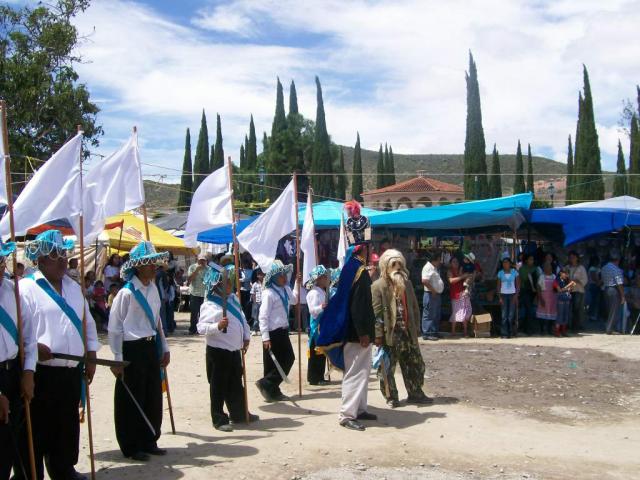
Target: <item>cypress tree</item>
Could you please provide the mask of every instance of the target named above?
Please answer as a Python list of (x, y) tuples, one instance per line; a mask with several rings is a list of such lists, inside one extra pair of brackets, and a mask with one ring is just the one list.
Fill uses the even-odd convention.
[(528, 167), (527, 174), (526, 189), (535, 195), (534, 182), (533, 170), (532, 161), (532, 157), (530, 144), (528, 144)]
[(282, 131), (286, 129), (286, 115), (284, 106), (284, 102), (283, 87), (278, 77), (277, 79), (277, 87), (276, 108), (273, 122), (272, 127), (272, 137), (276, 133)]
[(289, 100), (289, 115), (295, 114), (299, 114), (297, 97), (297, 93), (294, 81), (292, 80), (290, 85)]
[(244, 144), (241, 144), (240, 149), (239, 164), (240, 172), (244, 173), (246, 168), (245, 148)]
[(219, 114), (217, 114), (216, 137), (215, 143), (213, 151), (213, 155), (211, 159), (211, 171), (214, 171), (224, 166), (224, 161), (223, 140), (221, 130), (221, 119)]
[(339, 150), (339, 155), (338, 164), (336, 170), (336, 189), (335, 194), (337, 199), (342, 201), (346, 200), (346, 175), (344, 163), (344, 156), (343, 149), (341, 146)]
[(386, 181), (385, 168), (382, 144), (380, 144), (379, 154), (377, 166), (377, 177), (376, 188), (382, 188), (386, 186)]
[(389, 157), (389, 152), (387, 143), (385, 143), (384, 152), (384, 185), (385, 187), (391, 185), (393, 184), (391, 182), (390, 184), (389, 167), (390, 162)]
[(516, 155), (516, 169), (514, 179), (513, 193), (516, 194), (525, 193), (526, 187), (525, 188), (523, 159), (522, 154), (520, 140), (518, 140), (518, 143)]
[(573, 193), (574, 175), (573, 175), (575, 168), (574, 169), (573, 152), (571, 136), (569, 134), (568, 141), (567, 169), (565, 200), (565, 204), (567, 205), (571, 204), (571, 196)]
[(249, 130), (248, 146), (245, 149), (246, 162), (248, 170), (255, 171), (257, 168), (257, 143), (255, 127), (254, 122), (252, 114), (251, 116)]
[(393, 185), (396, 183), (395, 168), (395, 164), (392, 147), (390, 145), (389, 148), (389, 163), (386, 169), (389, 180), (389, 185)]
[(317, 108), (315, 130), (315, 136), (312, 157), (312, 172), (323, 174), (312, 177), (311, 182), (316, 196), (326, 198), (334, 198), (334, 192), (332, 160), (330, 140), (327, 130), (325, 114), (321, 84), (317, 75), (315, 79), (317, 90)]
[(363, 187), (362, 169), (361, 150), (359, 132), (357, 134), (357, 139), (354, 150), (353, 171), (351, 186), (352, 188), (351, 193), (351, 197), (359, 202), (363, 201), (362, 197)]
[(199, 134), (197, 143), (193, 169), (194, 173), (193, 190), (194, 192), (206, 177), (209, 172), (210, 167), (209, 160), (209, 150), (208, 131), (206, 117), (204, 109), (203, 109)]
[(181, 178), (180, 190), (178, 200), (177, 210), (181, 212), (188, 211), (190, 206), (193, 190), (192, 160), (191, 153), (191, 148), (190, 131), (187, 127), (185, 142), (185, 150)]
[(630, 129), (630, 144), (629, 167), (629, 195), (636, 197), (640, 197), (640, 132), (638, 118), (635, 114), (632, 117)]
[(466, 132), (464, 156), (464, 190), (466, 199), (478, 199), (487, 198), (488, 192), (486, 157), (486, 147), (482, 123), (481, 105), (476, 64), (470, 51), (469, 53), (469, 72), (465, 73), (467, 88), (467, 105)]
[(619, 139), (618, 146), (618, 150), (617, 169), (616, 176), (614, 180), (613, 189), (613, 196), (615, 197), (625, 195), (627, 195), (628, 190), (627, 181), (627, 177), (625, 165), (625, 161), (621, 143)]
[(492, 163), (491, 174), (489, 182), (489, 190), (491, 198), (498, 198), (502, 197), (501, 174), (500, 166), (499, 155), (496, 144), (495, 143), (492, 155)]
[(278, 77), (277, 82), (276, 108), (272, 128), (271, 136), (268, 142), (268, 155), (266, 155), (266, 161), (265, 168), (268, 173), (265, 182), (267, 186), (266, 193), (268, 198), (274, 200), (279, 194), (279, 190), (285, 188), (289, 182), (289, 178), (284, 175), (277, 175), (275, 174), (291, 173), (285, 154), (285, 138), (287, 134), (287, 124), (284, 105), (283, 87)]
[(598, 135), (595, 122), (594, 114), (594, 110), (589, 78), (586, 66), (583, 67), (584, 94), (582, 104), (582, 114), (579, 118), (580, 128), (579, 135), (576, 141), (576, 151), (575, 162), (578, 166), (580, 177), (580, 187), (576, 190), (580, 193), (579, 201), (600, 200), (604, 198), (604, 184), (602, 176), (600, 151), (598, 141)]

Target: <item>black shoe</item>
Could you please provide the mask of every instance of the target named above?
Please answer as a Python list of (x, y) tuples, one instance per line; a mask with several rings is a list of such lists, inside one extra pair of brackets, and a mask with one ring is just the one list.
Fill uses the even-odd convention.
[(307, 382), (312, 386), (325, 386), (330, 385), (330, 382), (329, 382), (325, 380), (319, 380), (321, 381), (313, 382)]
[(439, 337), (435, 336), (428, 336), (427, 335), (426, 340), (433, 341), (438, 341), (439, 339)]
[(356, 420), (348, 420), (343, 422), (340, 425), (345, 428), (357, 431), (363, 431), (367, 428)]
[(429, 339), (430, 338), (426, 335), (423, 335), (422, 337), (423, 341), (424, 339), (425, 341)]
[(221, 424), (223, 425), (214, 426), (215, 429), (219, 431), (226, 432), (232, 432), (234, 431), (233, 427), (229, 424)]
[(373, 421), (377, 420), (377, 415), (369, 413), (370, 412), (363, 412), (357, 416), (357, 420), (364, 420)]
[(255, 384), (260, 393), (263, 397), (264, 399), (267, 403), (271, 403), (275, 401), (274, 397), (272, 397), (270, 393), (262, 385), (260, 381), (257, 381)]
[(400, 404), (399, 400), (395, 399), (392, 399), (387, 401), (387, 405), (391, 408), (394, 409), (399, 407), (400, 405)]
[[(249, 423), (255, 422), (259, 420), (260, 419), (258, 415), (253, 414), (249, 413)], [(243, 419), (235, 420), (230, 420), (230, 424), (233, 425), (241, 424), (246, 423), (246, 418), (241, 418)]]
[(144, 462), (149, 461), (150, 457), (149, 454), (145, 453), (146, 452), (138, 451), (140, 452), (136, 452), (131, 455), (127, 456), (127, 458), (129, 458), (133, 460), (138, 461)]
[(272, 397), (273, 399), (273, 401), (289, 401), (290, 399), (289, 397), (285, 395), (281, 392), (278, 393)]
[(433, 399), (423, 394), (424, 395), (418, 396), (410, 396), (406, 399), (408, 404), (423, 405), (428, 405), (433, 404)]
[(78, 472), (74, 470), (72, 474), (68, 477), (67, 476), (67, 480), (88, 480), (88, 477), (85, 475), (81, 474)]
[(144, 449), (144, 453), (151, 455), (158, 456), (164, 456), (168, 453), (166, 449), (162, 449), (156, 446), (153, 447), (149, 449), (145, 450)]

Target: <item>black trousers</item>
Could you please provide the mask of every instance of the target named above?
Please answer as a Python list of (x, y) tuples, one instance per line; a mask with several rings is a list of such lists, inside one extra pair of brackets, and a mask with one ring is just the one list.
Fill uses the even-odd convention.
[(584, 292), (573, 292), (571, 295), (571, 316), (570, 320), (571, 330), (574, 332), (578, 332), (582, 328), (584, 317)]
[[(281, 328), (269, 332), (271, 344), (271, 350), (285, 373), (288, 375), (295, 360), (295, 355), (289, 338), (289, 334), (287, 328)], [(259, 381), (261, 385), (270, 395), (275, 396), (282, 393), (280, 389), (280, 385), (283, 381), (268, 351), (263, 350), (263, 354), (264, 376)]]
[(250, 291), (245, 290), (241, 290), (240, 295), (241, 304), (243, 312), (248, 323), (251, 324), (252, 316), (252, 310), (251, 295)]
[(197, 332), (197, 325), (199, 318), (200, 313), (200, 309), (204, 301), (203, 297), (194, 296), (190, 296), (189, 304), (190, 312), (190, 323), (189, 332), (193, 334)]
[(139, 412), (120, 379), (116, 380), (114, 400), (114, 410), (116, 437), (122, 453), (126, 456), (130, 456), (137, 452), (150, 450), (157, 446), (157, 440), (159, 439), (162, 421), (163, 406), (160, 367), (155, 341), (142, 340), (123, 342), (123, 359), (132, 363), (124, 369), (124, 381), (139, 404), (155, 430), (155, 436), (151, 431)]
[[(79, 406), (81, 395), (82, 368), (54, 367), (38, 364), (36, 370), (34, 379), (35, 383), (34, 397), (31, 403), (31, 414), (35, 461), (38, 480), (42, 480), (44, 476), (44, 462), (51, 480), (66, 480), (73, 471), (78, 460), (80, 427), (79, 418)], [(15, 471), (15, 479), (23, 479), (31, 477), (28, 465), (28, 455), (24, 461), (27, 472), (26, 478), (21, 471)], [(23, 451), (28, 452), (25, 437)]]
[(326, 359), (325, 355), (317, 353), (315, 350), (315, 341), (311, 340), (310, 345), (308, 361), (307, 380), (308, 384), (316, 384), (324, 380), (325, 371)]
[[(229, 423), (229, 418), (235, 422), (243, 422), (245, 418), (244, 394), (242, 380), (242, 362), (240, 350), (232, 351), (206, 346), (206, 368), (210, 389), (211, 415), (213, 425), (217, 427)], [(226, 403), (228, 415), (223, 411)]]
[(10, 406), (9, 423), (0, 422), (0, 480), (9, 480), (12, 466), (15, 466), (15, 472), (22, 472), (23, 467), (29, 475), (29, 461), (27, 449), (23, 449), (23, 436), (26, 432), (23, 414), (23, 404), (20, 394), (20, 371), (18, 359), (10, 363), (10, 368), (0, 368), (0, 391), (8, 398)]

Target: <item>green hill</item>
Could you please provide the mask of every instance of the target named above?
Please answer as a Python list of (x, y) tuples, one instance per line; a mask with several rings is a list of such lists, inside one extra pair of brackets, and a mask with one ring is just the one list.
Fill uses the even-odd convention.
[(148, 212), (151, 217), (155, 217), (157, 213), (165, 213), (174, 212), (177, 204), (180, 185), (178, 184), (174, 184), (162, 183), (150, 180), (144, 180), (143, 184), (144, 184), (146, 203)]

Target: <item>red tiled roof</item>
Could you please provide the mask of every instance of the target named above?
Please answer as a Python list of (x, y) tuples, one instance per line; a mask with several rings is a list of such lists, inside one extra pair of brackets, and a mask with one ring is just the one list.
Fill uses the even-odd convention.
[(462, 193), (464, 192), (463, 188), (458, 185), (451, 184), (430, 178), (426, 177), (417, 177), (396, 184), (378, 189), (363, 192), (364, 195), (372, 194), (396, 192), (408, 193), (427, 192), (439, 192)]

